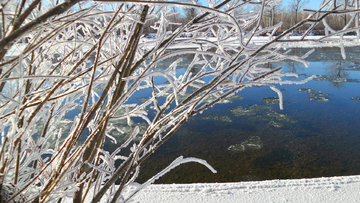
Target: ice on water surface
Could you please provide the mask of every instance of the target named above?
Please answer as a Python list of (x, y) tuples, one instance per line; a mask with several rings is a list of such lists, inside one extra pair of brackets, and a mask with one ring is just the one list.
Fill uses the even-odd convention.
[(249, 150), (257, 150), (262, 148), (263, 147), (263, 143), (260, 138), (261, 137), (256, 136), (252, 136), (252, 137), (239, 144), (232, 145), (228, 147), (228, 150), (232, 152), (243, 152)]
[(282, 127), (286, 124), (289, 123), (296, 123), (297, 121), (293, 119), (290, 118), (287, 114), (278, 112), (271, 109), (273, 107), (270, 105), (278, 105), (279, 103), (279, 98), (273, 97), (264, 97), (262, 103), (264, 105), (247, 105), (246, 107), (240, 106), (233, 107), (229, 107), (229, 110), (233, 116), (249, 116), (251, 120), (264, 121), (268, 121), (268, 124), (277, 128)]
[[(275, 97), (265, 97), (262, 102), (266, 107), (271, 108), (271, 105), (279, 105), (280, 101), (279, 98)], [(286, 101), (283, 102), (286, 103)]]
[(250, 109), (242, 107), (243, 106), (239, 106), (235, 107), (231, 107), (229, 108), (230, 112), (234, 115), (232, 116), (250, 116), (255, 115), (255, 112)]
[(320, 96), (319, 97), (315, 96), (310, 96), (312, 97), (308, 97), (307, 99), (312, 100), (314, 100), (322, 102), (328, 102), (329, 100), (329, 98), (328, 97), (324, 97)]
[(296, 123), (296, 121), (290, 118), (287, 114), (278, 112), (273, 110), (270, 110), (266, 115), (270, 117), (274, 118), (278, 121), (284, 121), (292, 123)]
[(310, 95), (312, 95), (306, 99), (313, 100), (314, 100), (322, 102), (328, 102), (329, 100), (328, 94), (320, 92), (316, 92), (313, 88), (302, 88), (298, 90), (298, 91), (302, 92), (306, 92)]
[(206, 120), (211, 120), (225, 122), (234, 122), (229, 118), (231, 117), (225, 116), (221, 116), (211, 115), (207, 115), (209, 116), (205, 116), (201, 117), (201, 119)]
[(297, 91), (303, 92), (307, 92), (308, 93), (315, 91), (313, 88), (301, 88)]

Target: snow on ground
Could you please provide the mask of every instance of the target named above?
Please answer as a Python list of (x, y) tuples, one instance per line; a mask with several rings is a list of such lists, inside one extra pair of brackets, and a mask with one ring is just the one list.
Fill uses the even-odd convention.
[(209, 203), (230, 203), (234, 202), (255, 203), (283, 203), (281, 202), (303, 203), (307, 202), (312, 203), (326, 202), (327, 203), (355, 203), (360, 202), (360, 176), (345, 176), (341, 177), (320, 178), (308, 179), (276, 180), (232, 183), (189, 184), (168, 184), (152, 185), (143, 189), (133, 198), (134, 202), (159, 203), (200, 203), (204, 202)]
[[(340, 47), (342, 43), (343, 47), (349, 47), (358, 46), (360, 41), (356, 36), (343, 36), (342, 40), (339, 36), (327, 37), (325, 42), (323, 38), (326, 36), (306, 36), (304, 41), (300, 41), (301, 36), (289, 36), (289, 38), (284, 38), (287, 42), (282, 41), (274, 43), (274, 46), (278, 47), (289, 48), (306, 48), (329, 47)], [(178, 38), (176, 41), (178, 44), (170, 46), (169, 49), (194, 48), (198, 48), (199, 46), (197, 43), (200, 43), (200, 41), (196, 43), (190, 44), (184, 39)], [(254, 36), (248, 45), (253, 45), (251, 44), (259, 46), (264, 45), (271, 40), (276, 37), (270, 37)], [(230, 38), (225, 41), (221, 41), (223, 46), (229, 45), (233, 46), (239, 44), (239, 40), (236, 38)], [(144, 39), (145, 45), (147, 48), (154, 47), (155, 43), (152, 42), (155, 40)], [(217, 38), (211, 37), (213, 38), (196, 38), (199, 40), (204, 39), (213, 42), (217, 43)], [(187, 43), (182, 44), (180, 40), (185, 40), (183, 41)], [(244, 38), (244, 43), (249, 39)], [(316, 40), (322, 41), (320, 42)]]
[[(315, 41), (297, 41), (301, 39), (301, 36), (291, 36), (286, 40), (291, 40), (288, 42), (278, 42), (274, 44), (274, 46), (288, 48), (305, 48), (328, 47), (338, 47), (342, 46), (347, 47), (359, 46), (360, 39), (357, 39), (357, 36), (344, 36), (342, 40), (337, 36), (332, 37), (328, 37), (326, 42), (319, 43), (315, 40), (321, 40), (324, 36), (309, 36), (305, 37), (305, 40), (313, 40)], [(198, 48), (201, 40), (206, 40), (217, 43), (217, 38), (200, 37), (196, 39), (200, 42), (190, 44), (186, 39), (182, 38), (176, 38), (176, 44), (169, 47), (169, 49)], [(7, 56), (15, 56), (20, 54), (26, 47), (27, 43), (18, 43), (13, 45), (7, 53)], [(256, 36), (251, 40), (250, 44), (259, 45), (263, 45), (275, 38)], [(139, 46), (143, 48), (150, 49), (155, 46), (157, 41), (154, 39), (149, 39), (143, 38)], [(239, 40), (236, 38), (229, 38), (221, 45), (225, 46), (228, 44), (234, 45), (239, 44)], [(86, 51), (89, 47), (84, 46), (82, 48)], [(184, 43), (180, 43), (183, 39)], [(244, 39), (246, 42), (247, 38)]]

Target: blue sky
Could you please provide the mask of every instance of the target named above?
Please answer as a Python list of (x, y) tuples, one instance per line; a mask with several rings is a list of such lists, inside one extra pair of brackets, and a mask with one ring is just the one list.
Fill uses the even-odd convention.
[[(323, 0), (309, 0), (307, 4), (303, 7), (305, 8), (310, 9), (318, 9), (322, 1)], [(282, 5), (286, 8), (287, 5), (290, 5), (291, 1), (292, 0), (283, 0)]]
[[(304, 7), (304, 8), (311, 9), (318, 9), (320, 5), (322, 0), (308, 0), (308, 2)], [(282, 2), (282, 6), (285, 8), (289, 6), (291, 1), (292, 0), (283, 0)], [(204, 5), (208, 4), (207, 3), (205, 4), (206, 0), (200, 0), (201, 4)]]

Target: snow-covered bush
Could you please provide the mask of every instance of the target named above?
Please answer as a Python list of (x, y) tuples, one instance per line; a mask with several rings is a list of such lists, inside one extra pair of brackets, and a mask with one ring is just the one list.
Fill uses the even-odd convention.
[[(131, 197), (131, 193), (124, 194), (124, 190), (134, 183), (140, 171), (140, 164), (173, 134), (190, 117), (203, 111), (242, 90), (254, 86), (266, 86), (277, 93), (282, 107), (282, 93), (273, 84), (302, 83), (308, 81), (282, 80), (284, 76), (297, 76), (281, 72), (281, 67), (267, 68), (263, 64), (289, 59), (307, 64), (305, 59), (311, 51), (303, 56), (289, 55), (290, 50), (284, 50), (290, 42), (302, 41), (316, 24), (322, 22), (326, 28), (326, 36), (311, 42), (315, 44), (329, 43), (338, 44), (345, 58), (344, 46), (359, 42), (358, 0), (345, 5), (334, 0), (324, 1), (319, 11), (308, 11), (308, 17), (278, 36), (271, 36), (280, 28), (281, 24), (266, 28), (259, 26), (263, 14), (277, 4), (278, 0), (230, 0), (218, 1), (208, 0), (208, 6), (200, 6), (192, 2), (160, 1), (128, 1), (32, 0), (3, 0), (0, 6), (0, 123), (1, 142), (0, 157), (0, 202), (52, 202), (72, 197), (74, 202), (82, 202), (89, 194), (94, 195), (93, 202), (108, 199), (112, 202), (125, 201)], [(184, 24), (171, 21), (174, 11), (173, 7), (195, 8), (199, 13), (196, 17)], [(345, 13), (354, 16), (343, 30), (335, 31), (326, 24), (326, 15), (341, 15)], [(166, 169), (142, 185), (136, 185), (133, 194), (179, 164), (194, 161), (205, 165), (214, 172), (217, 172), (203, 160), (179, 157)], [(152, 28), (157, 31), (156, 37), (146, 38), (142, 31), (146, 21), (154, 21)], [(301, 38), (294, 39), (289, 37), (294, 30), (305, 24), (311, 25)], [(255, 36), (268, 32), (272, 33), (265, 44), (254, 43)], [(357, 38), (343, 38), (348, 31), (358, 31)], [(184, 63), (181, 57), (192, 54), (191, 63)], [(169, 24), (179, 26), (173, 33), (168, 30)], [(138, 93), (148, 96), (137, 102)], [(110, 141), (115, 148), (110, 150), (105, 147)]]

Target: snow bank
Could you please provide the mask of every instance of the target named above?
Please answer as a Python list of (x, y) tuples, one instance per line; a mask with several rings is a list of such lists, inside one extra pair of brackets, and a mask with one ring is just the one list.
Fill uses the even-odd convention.
[[(359, 46), (360, 40), (355, 36), (344, 36), (342, 40), (337, 36), (327, 38), (327, 41), (321, 43), (317, 41), (325, 36), (306, 36), (304, 40), (315, 40), (313, 41), (296, 41), (301, 39), (301, 36), (290, 36), (287, 42), (277, 42), (273, 45), (275, 46), (287, 48), (306, 48), (329, 47), (342, 47), (340, 46), (348, 47)], [(199, 48), (199, 44), (190, 44), (184, 39), (179, 38), (175, 40), (178, 44), (172, 45), (167, 49)], [(13, 45), (7, 53), (7, 56), (14, 56), (18, 55), (26, 48), (27, 44), (25, 43), (18, 43)], [(275, 37), (254, 37), (249, 44), (259, 45), (263, 45)], [(144, 48), (149, 49), (153, 48), (156, 44), (156, 40), (152, 39), (147, 39), (145, 38), (141, 40), (140, 47)], [(239, 44), (238, 39), (234, 38), (230, 38), (225, 41), (223, 45), (229, 45), (233, 46)], [(213, 38), (202, 38), (212, 42), (217, 42), (217, 39), (212, 37)], [(182, 40), (185, 43), (181, 43)], [(85, 50), (90, 47), (86, 47)]]
[[(301, 36), (290, 36), (286, 42), (280, 41), (273, 44), (277, 47), (288, 48), (310, 48), (333, 47), (338, 47), (342, 46), (347, 47), (359, 46), (359, 39), (357, 39), (357, 36), (344, 36), (342, 40), (339, 36), (328, 37), (325, 41), (320, 42), (316, 40), (320, 40), (325, 36), (306, 36), (304, 41), (300, 41)], [(276, 37), (261, 37), (256, 36), (250, 41), (250, 45), (252, 44), (258, 46), (264, 45), (271, 40)], [(176, 41), (180, 44), (170, 46), (169, 49), (193, 48), (198, 48), (198, 44), (191, 44), (187, 43), (181, 44), (181, 38)], [(228, 45), (233, 46), (239, 44), (238, 39), (234, 38), (230, 38), (223, 43), (224, 46)], [(205, 38), (208, 40), (213, 42), (217, 42), (217, 38)], [(152, 47), (155, 45), (149, 41), (148, 47)], [(245, 42), (249, 39), (245, 38)]]
[(286, 202), (328, 202), (337, 203), (342, 202), (351, 203), (359, 202), (360, 196), (360, 176), (344, 176), (342, 177), (319, 178), (309, 179), (279, 180), (261, 181), (248, 182), (230, 183), (191, 184), (179, 184), (157, 185), (152, 185), (140, 191), (133, 199), (136, 202), (159, 203), (175, 203), (180, 202), (195, 203), (204, 202), (208, 203), (231, 202), (249, 202), (253, 203)]

